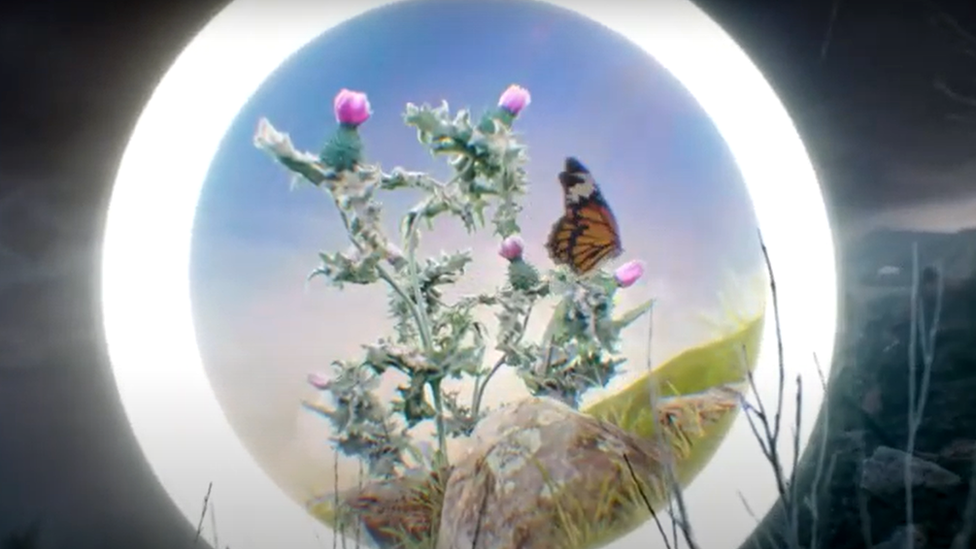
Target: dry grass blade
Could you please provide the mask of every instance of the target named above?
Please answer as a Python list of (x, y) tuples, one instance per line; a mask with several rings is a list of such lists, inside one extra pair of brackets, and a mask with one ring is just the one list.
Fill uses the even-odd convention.
[(626, 453), (623, 457), (631, 478), (634, 483), (641, 498), (651, 515), (658, 529), (667, 549), (671, 549), (671, 545), (668, 540), (665, 530), (644, 489), (642, 484), (638, 478)]
[[(755, 522), (758, 530), (761, 525), (761, 521), (741, 491), (737, 490), (736, 493), (746, 512)], [(769, 548), (776, 547), (777, 543), (773, 537), (769, 532), (764, 530), (763, 533)], [(761, 547), (758, 541), (753, 542), (757, 547)]]
[[(339, 460), (338, 451), (334, 449), (333, 456), (333, 466), (334, 486), (336, 487), (334, 495), (334, 508), (338, 514), (340, 507), (339, 492), (338, 488), (339, 482)], [(343, 521), (339, 521), (337, 530), (333, 538), (333, 549), (337, 549), (338, 547), (339, 539), (342, 538), (343, 549), (345, 549), (345, 535)]]
[(215, 509), (215, 505), (212, 500), (209, 505), (209, 509), (211, 530), (213, 546), (214, 549), (220, 549), (219, 537), (218, 534), (216, 516)]
[(476, 549), (479, 537), (481, 533), (481, 529), (485, 511), (490, 493), (488, 490), (485, 490), (479, 507), (479, 511), (476, 523), (476, 525), (472, 540), (472, 549)]
[[(664, 478), (669, 494), (669, 512), (672, 522), (672, 526), (680, 529), (689, 549), (700, 549), (695, 541), (681, 487), (674, 470), (674, 450), (671, 444), (664, 436), (664, 429), (659, 427), (654, 430), (656, 443), (662, 450), (664, 454)], [(651, 408), (656, 414), (660, 404), (659, 399), (660, 392), (656, 379), (653, 375), (648, 375), (648, 391)], [(653, 339), (653, 310), (649, 314), (647, 366), (649, 373), (652, 367), (651, 360), (651, 347)], [(677, 533), (673, 532), (674, 549), (678, 549), (679, 545)], [(671, 508), (672, 503), (676, 509)]]
[[(827, 382), (818, 357), (814, 354), (813, 359), (824, 396), (821, 408), (823, 416), (823, 421), (816, 467), (809, 496), (806, 502), (811, 516), (811, 531), (809, 549), (818, 549), (819, 509), (819, 495), (824, 468), (830, 423), (830, 410), (831, 400), (829, 395)], [(836, 462), (836, 455), (832, 455), (827, 472), (827, 479), (832, 478)]]
[(802, 425), (802, 398), (803, 392), (802, 377), (798, 375), (796, 378), (796, 388), (795, 405), (796, 409), (795, 418), (795, 423), (793, 429), (793, 446), (792, 467), (789, 484), (790, 492), (790, 513), (791, 537), (796, 539), (796, 544), (799, 548), (799, 508), (800, 508), (796, 482), (800, 451), (800, 433)]
[(202, 531), (204, 521), (206, 517), (209, 507), (209, 503), (213, 486), (213, 482), (210, 482), (204, 497), (201, 514), (196, 529), (193, 544), (195, 547), (198, 542)]

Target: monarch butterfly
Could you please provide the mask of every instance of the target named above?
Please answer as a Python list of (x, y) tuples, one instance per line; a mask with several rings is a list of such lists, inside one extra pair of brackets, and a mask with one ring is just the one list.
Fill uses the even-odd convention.
[(575, 158), (570, 157), (565, 160), (564, 171), (559, 174), (559, 180), (562, 185), (565, 203), (565, 213), (553, 226), (546, 245), (551, 258), (555, 263), (569, 266), (578, 275), (585, 275), (603, 263), (619, 256), (623, 252), (616, 218), (603, 197), (593, 177), (584, 165)]

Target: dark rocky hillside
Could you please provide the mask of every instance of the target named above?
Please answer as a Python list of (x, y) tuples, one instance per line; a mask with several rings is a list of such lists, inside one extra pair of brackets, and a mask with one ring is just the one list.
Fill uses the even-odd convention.
[[(889, 231), (876, 233), (847, 250), (844, 275), (846, 295), (841, 308), (844, 329), (838, 342), (834, 370), (828, 393), (830, 408), (825, 458), (818, 490), (813, 491), (817, 468), (818, 444), (812, 442), (800, 463), (796, 488), (808, 498), (815, 493), (818, 519), (803, 504), (799, 524), (801, 545), (811, 549), (811, 536), (816, 529), (817, 548), (844, 549), (903, 549), (906, 535), (915, 537), (914, 548), (976, 548), (976, 543), (952, 546), (963, 525), (976, 448), (976, 229), (953, 234), (919, 233)], [(918, 320), (931, 327), (941, 284), (942, 304), (930, 362), (930, 377), (925, 407), (915, 440), (912, 462), (914, 525), (906, 525), (904, 477), (909, 419), (909, 371), (912, 325), (912, 243), (919, 244)], [(771, 513), (744, 547), (788, 547), (785, 543), (769, 540), (785, 527), (781, 513)], [(915, 346), (915, 385), (919, 393), (924, 383), (925, 347), (920, 340)], [(891, 279), (883, 280), (868, 275), (888, 266)], [(824, 417), (821, 413), (812, 441), (821, 441)]]
[(869, 233), (847, 246), (841, 262), (844, 280), (852, 285), (849, 289), (856, 291), (863, 287), (906, 287), (910, 284), (912, 257), (911, 249), (912, 243), (917, 243), (919, 248), (919, 260), (922, 265), (939, 265), (947, 279), (964, 279), (976, 270), (976, 228), (953, 233), (892, 230), (879, 230)]

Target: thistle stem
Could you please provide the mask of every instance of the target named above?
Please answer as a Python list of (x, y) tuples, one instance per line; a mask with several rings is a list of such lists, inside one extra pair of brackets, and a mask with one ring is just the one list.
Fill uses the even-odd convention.
[[(476, 378), (474, 392), (472, 402), (472, 417), (477, 420), (480, 410), (484, 392), (488, 383), (491, 379), (501, 368), (505, 363), (505, 356), (501, 356), (496, 362), (483, 379)], [(523, 338), (527, 328), (531, 315), (534, 306), (534, 302), (529, 305), (524, 318), (521, 324), (521, 330), (513, 344), (519, 343)]]
[(424, 351), (429, 357), (433, 355), (433, 344), (430, 324), (424, 304), (424, 298), (419, 278), (416, 257), (416, 250), (419, 238), (417, 228), (416, 217), (408, 223), (406, 238), (406, 243), (409, 275), (414, 299), (416, 318)]
[(442, 395), (440, 384), (440, 380), (429, 383), (433, 394), (433, 402), (436, 413), (435, 421), (438, 443), (438, 451), (435, 460), (435, 470), (445, 467), (448, 463), (447, 454), (446, 427), (444, 421)]
[(421, 315), (418, 309), (402, 287), (398, 284), (389, 272), (381, 265), (377, 265), (378, 276), (387, 283), (390, 288), (405, 302), (415, 320), (421, 333), (422, 344), (426, 349), (429, 345), (426, 341), (423, 331), (420, 327), (423, 323)]
[[(432, 359), (434, 354), (433, 341), (429, 320), (424, 302), (424, 298), (419, 278), (416, 257), (416, 249), (419, 241), (416, 218), (414, 216), (408, 223), (405, 237), (406, 241), (404, 246), (407, 250), (408, 270), (414, 297), (414, 310), (419, 332), (426, 356)], [(435, 424), (437, 433), (439, 454), (440, 458), (438, 465), (447, 465), (447, 459), (446, 427), (445, 427), (443, 402), (440, 379), (437, 379), (429, 383), (433, 394), (433, 404), (435, 411)]]
[[(430, 341), (424, 330), (425, 326), (424, 317), (416, 304), (408, 296), (404, 289), (400, 286), (389, 272), (381, 265), (377, 265), (378, 276), (400, 297), (409, 309), (417, 324), (425, 351), (430, 354), (431, 346)], [(360, 252), (364, 251), (363, 245), (352, 236), (351, 224), (347, 215), (336, 200), (335, 202), (336, 208), (340, 215), (341, 220), (353, 246), (357, 248)], [(411, 261), (413, 261), (413, 255), (411, 251)], [(415, 263), (413, 268), (415, 272)], [(416, 280), (416, 276), (412, 277)]]
[(477, 419), (479, 413), (484, 392), (489, 381), (505, 363), (504, 357), (498, 359), (491, 369), (480, 383), (476, 379), (476, 383), (474, 395), (472, 403), (472, 417)]

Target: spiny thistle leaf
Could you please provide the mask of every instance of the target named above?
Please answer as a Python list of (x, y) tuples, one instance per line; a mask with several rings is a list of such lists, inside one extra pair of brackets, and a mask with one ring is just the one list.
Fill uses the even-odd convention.
[[(523, 197), (527, 189), (527, 150), (512, 127), (518, 116), (502, 108), (490, 109), (475, 122), (467, 108), (452, 112), (446, 101), (437, 106), (407, 104), (402, 120), (416, 130), (419, 141), (432, 155), (443, 158), (453, 173), (447, 181), (399, 167), (385, 173), (377, 164), (365, 164), (358, 126), (340, 126), (318, 157), (295, 149), (289, 137), (262, 120), (254, 142), (292, 173), (319, 186), (331, 196), (351, 245), (346, 252), (321, 252), (321, 265), (309, 277), (324, 277), (340, 290), (347, 284), (384, 284), (394, 333), (365, 346), (360, 360), (333, 361), (330, 381), (314, 383), (330, 404), (307, 400), (303, 405), (332, 423), (336, 448), (369, 464), (370, 475), (391, 476), (404, 472), (403, 455), (420, 456), (407, 431), (425, 421), (435, 421), (442, 456), (446, 437), (469, 435), (484, 414), (480, 396), (499, 367), (513, 368), (533, 394), (551, 395), (576, 407), (587, 390), (607, 385), (624, 359), (617, 354), (621, 330), (650, 310), (652, 301), (615, 317), (614, 296), (618, 286), (612, 275), (600, 270), (582, 279), (562, 266), (544, 275), (524, 259), (510, 260), (506, 283), (490, 292), (447, 299), (448, 288), (463, 279), (474, 259), (470, 251), (443, 252), (435, 257), (417, 257), (421, 236), (442, 215), (459, 220), (470, 234), (485, 227), (488, 214), (494, 233), (504, 238), (518, 234)], [(399, 248), (388, 233), (380, 195), (407, 191), (422, 196), (400, 221)], [(552, 295), (559, 298), (542, 341), (526, 341), (528, 321), (541, 298)], [(497, 321), (493, 345), (502, 356), (494, 366), (484, 364), (491, 335), (475, 314), (484, 307), (493, 309)], [(441, 387), (444, 379), (476, 379), (477, 393), (470, 403)], [(391, 402), (377, 396), (380, 381), (392, 370), (405, 377)]]

